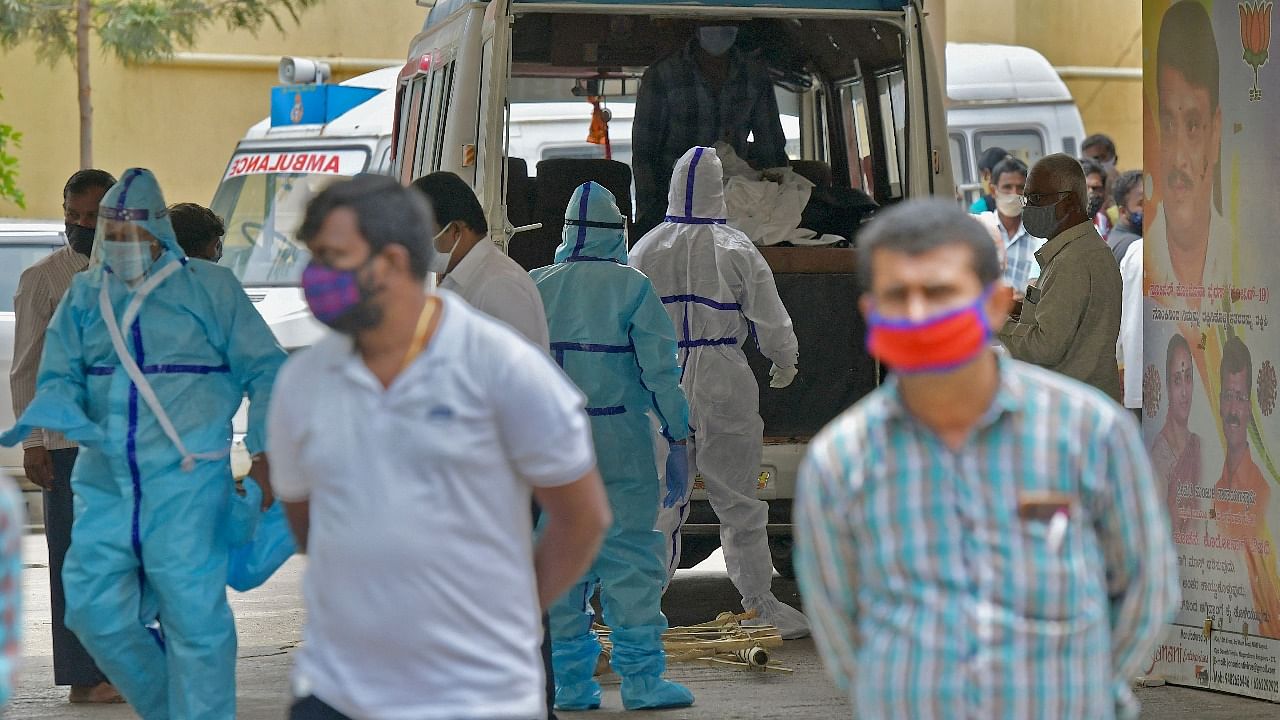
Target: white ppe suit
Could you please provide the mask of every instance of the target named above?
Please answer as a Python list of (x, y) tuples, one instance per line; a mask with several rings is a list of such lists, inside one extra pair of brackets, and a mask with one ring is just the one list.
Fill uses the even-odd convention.
[[(796, 367), (799, 347), (789, 316), (778, 295), (771, 269), (747, 236), (726, 224), (721, 162), (712, 148), (694, 147), (679, 160), (672, 176), (666, 220), (643, 237), (630, 252), (629, 262), (652, 280), (676, 329), (683, 388), (688, 399), (693, 437), (690, 443), (690, 463), (703, 480), (712, 506), (720, 521), (720, 535), (729, 576), (743, 597), (743, 606), (780, 630), (785, 638), (802, 637), (808, 633), (807, 621), (798, 611), (780, 603), (771, 593), (772, 566), (767, 537), (768, 504), (755, 496), (762, 454), (763, 422), (759, 413), (759, 389), (742, 347), (753, 333), (763, 354), (784, 370)], [(668, 569), (673, 571), (680, 557), (679, 528), (687, 514), (688, 497), (659, 513), (658, 529), (668, 538)]]

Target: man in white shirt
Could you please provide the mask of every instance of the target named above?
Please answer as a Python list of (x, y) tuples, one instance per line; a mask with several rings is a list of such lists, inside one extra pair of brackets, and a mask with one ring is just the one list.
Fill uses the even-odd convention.
[[(425, 291), (434, 224), (421, 197), (387, 177), (364, 175), (332, 185), (312, 200), (298, 234), (314, 258), (301, 279), (309, 306), (317, 318), (339, 331), (291, 358), (279, 376), (269, 424), (273, 449), (272, 486), (285, 506), (300, 546), (310, 555), (305, 584), (307, 624), (295, 667), (292, 718), (532, 719), (545, 717), (538, 606), (546, 607), (586, 571), (611, 520), (592, 450), (583, 397), (543, 352), (446, 290)], [(528, 506), (535, 495), (545, 514), (545, 529), (535, 548)]]
[(1027, 232), (1022, 221), (1022, 196), (1028, 173), (1027, 165), (1017, 158), (1009, 157), (996, 166), (992, 173), (992, 184), (995, 190), (996, 210), (979, 214), (978, 218), (998, 232), (1003, 244), (1005, 260), (1003, 280), (1015, 290), (1015, 297), (1023, 296), (1030, 281), (1039, 276), (1041, 270), (1034, 254), (1046, 243), (1045, 239), (1034, 237)]
[(520, 265), (499, 250), (487, 237), (488, 227), (482, 207), (471, 188), (457, 174), (441, 171), (419, 178), (412, 185), (429, 199), (439, 231), (434, 239), (433, 271), (442, 275), (439, 287), (455, 292), (476, 309), (503, 322), (549, 353), (548, 327), (540, 295), (528, 274)]
[[(451, 172), (441, 171), (418, 178), (412, 185), (429, 200), (438, 231), (433, 239), (433, 271), (441, 274), (439, 287), (457, 293), (473, 307), (511, 327), (545, 352), (550, 352), (548, 326), (541, 297), (528, 273), (517, 263), (498, 249), (487, 237), (488, 228), (483, 209), (473, 191), (460, 177)], [(546, 679), (546, 706), (548, 720), (556, 720), (554, 709), (555, 691), (549, 619), (544, 613), (542, 654)], [(533, 515), (535, 526), (539, 513), (535, 505)]]

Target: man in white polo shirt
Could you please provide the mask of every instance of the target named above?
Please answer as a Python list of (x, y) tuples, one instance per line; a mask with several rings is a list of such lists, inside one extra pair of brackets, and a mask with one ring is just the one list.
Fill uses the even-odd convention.
[[(361, 176), (334, 184), (312, 200), (298, 234), (314, 257), (303, 276), (303, 287), (314, 316), (338, 331), (290, 359), (279, 376), (268, 430), (282, 462), (273, 466), (272, 483), (309, 558), (304, 591), (308, 614), (304, 644), (295, 663), (293, 718), (535, 719), (545, 715), (538, 614), (586, 571), (611, 520), (604, 491), (596, 472), (582, 396), (543, 352), (444, 289), (432, 295), (422, 288), (432, 253), (433, 222), (422, 198), (387, 177)], [(546, 530), (534, 547), (528, 505), (535, 495), (546, 516)]]

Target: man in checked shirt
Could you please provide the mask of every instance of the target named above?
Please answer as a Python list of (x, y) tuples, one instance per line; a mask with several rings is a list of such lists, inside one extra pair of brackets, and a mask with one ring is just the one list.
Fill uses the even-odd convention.
[(676, 163), (692, 146), (712, 146), (723, 140), (757, 169), (787, 166), (786, 141), (769, 70), (758, 58), (738, 48), (739, 28), (734, 22), (702, 22), (683, 48), (651, 65), (644, 74), (637, 99), (632, 127), (632, 150), (638, 215), (630, 236), (639, 238), (663, 221), (671, 176)]
[(990, 346), (991, 328), (1005, 319), (1012, 301), (989, 236), (952, 202), (906, 201), (875, 220), (859, 239), (869, 351), (893, 370), (887, 382), (834, 421), (813, 442), (801, 471), (795, 513), (798, 576), (816, 641), (832, 677), (850, 692), (858, 718), (1106, 720), (1137, 717), (1137, 702), (1130, 689), (1178, 600), (1178, 575), (1169, 530), (1134, 418), (1096, 389), (997, 352)]

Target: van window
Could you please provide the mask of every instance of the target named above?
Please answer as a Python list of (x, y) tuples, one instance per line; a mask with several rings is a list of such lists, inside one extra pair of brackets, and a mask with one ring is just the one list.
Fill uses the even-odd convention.
[(1030, 167), (1045, 155), (1045, 141), (1040, 132), (1032, 128), (992, 131), (982, 131), (975, 133), (975, 155), (979, 157), (988, 149), (992, 147), (1004, 148), (1009, 154), (1021, 160)]
[(422, 79), (427, 88), (419, 121), (422, 141), (415, 147), (417, 151), (411, 179), (423, 176), (439, 169), (443, 148), (443, 142), (450, 102), (452, 94), (455, 63), (449, 62), (434, 69), (427, 77)]
[(969, 164), (969, 157), (966, 151), (964, 135), (959, 133), (951, 133), (949, 139), (952, 167), (956, 176), (955, 180), (961, 183), (969, 183), (974, 181)]
[[(541, 159), (563, 158), (586, 159), (603, 159), (605, 155), (605, 146), (584, 143), (582, 144), (547, 146), (542, 150)], [(612, 159), (629, 165), (631, 161), (631, 142), (611, 143)]]
[(400, 164), (398, 170), (401, 182), (406, 185), (417, 177), (414, 173), (415, 168), (412, 160), (417, 154), (409, 152), (418, 148), (418, 138), (422, 122), (424, 98), (428, 85), (428, 79), (424, 77), (416, 77), (407, 84), (405, 91), (410, 99), (401, 115), (399, 136), (400, 146), (395, 154)]
[[(847, 159), (851, 181), (851, 187), (866, 190), (870, 185), (864, 171), (871, 154), (866, 123), (866, 105), (862, 93), (862, 84), (860, 80), (840, 87), (840, 104)], [(829, 132), (824, 121), (824, 135)]]
[(898, 198), (904, 196), (906, 160), (906, 101), (904, 72), (899, 70), (877, 77), (877, 91), (879, 96), (880, 124), (884, 137), (886, 158), (891, 197)]
[(422, 169), (422, 174), (429, 172), (434, 172), (440, 169), (443, 154), (448, 115), (451, 105), (456, 65), (452, 61), (439, 71), (439, 83), (435, 86), (434, 91), (436, 100), (434, 104), (434, 138), (432, 144), (432, 157), (430, 165)]

